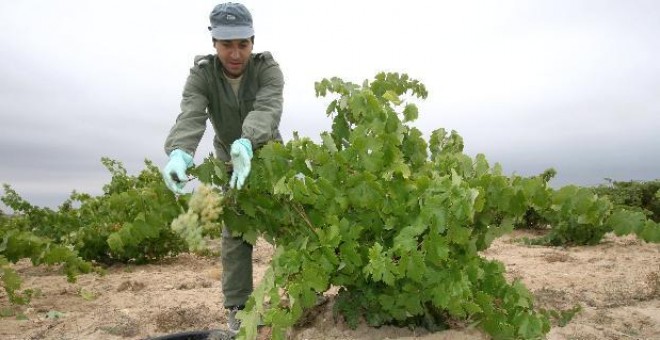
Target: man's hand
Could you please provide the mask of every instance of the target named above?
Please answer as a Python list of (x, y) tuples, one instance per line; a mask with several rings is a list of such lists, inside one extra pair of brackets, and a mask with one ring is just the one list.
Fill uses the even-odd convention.
[(233, 168), (233, 172), (230, 181), (230, 188), (237, 188), (240, 190), (243, 186), (248, 175), (249, 175), (251, 168), (251, 160), (253, 156), (252, 145), (250, 141), (245, 138), (241, 138), (232, 143), (230, 152)]
[(183, 188), (188, 180), (186, 169), (193, 165), (193, 158), (191, 155), (180, 149), (176, 149), (171, 152), (169, 161), (162, 172), (163, 178), (168, 188), (176, 194), (183, 194)]

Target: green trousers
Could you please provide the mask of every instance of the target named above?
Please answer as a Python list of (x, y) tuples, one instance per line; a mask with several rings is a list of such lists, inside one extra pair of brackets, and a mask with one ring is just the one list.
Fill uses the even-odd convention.
[(222, 262), (222, 288), (225, 299), (223, 304), (226, 308), (234, 306), (245, 305), (249, 296), (253, 292), (252, 263), (252, 245), (246, 242), (240, 237), (232, 237), (231, 232), (224, 226), (222, 234), (221, 254)]

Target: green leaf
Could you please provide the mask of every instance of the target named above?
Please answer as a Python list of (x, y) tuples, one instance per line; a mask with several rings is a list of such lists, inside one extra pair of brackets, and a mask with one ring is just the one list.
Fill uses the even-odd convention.
[(132, 224), (135, 231), (144, 238), (156, 238), (159, 234), (159, 225), (152, 225), (148, 223), (143, 219), (136, 219)]
[(478, 178), (488, 174), (489, 170), (489, 165), (485, 157), (486, 156), (480, 153), (476, 155), (474, 163), (475, 175)]
[(390, 286), (394, 284), (394, 276), (390, 269), (391, 263), (387, 260), (387, 256), (382, 253), (383, 247), (379, 243), (375, 243), (369, 250), (369, 263), (364, 267), (364, 272), (368, 274), (372, 277), (374, 281), (381, 281)]
[(461, 177), (456, 171), (454, 168), (451, 168), (451, 174), (452, 186), (458, 187), (461, 186), (462, 182), (462, 178)]
[(343, 110), (345, 110), (348, 108), (348, 104), (349, 98), (345, 96), (342, 96), (339, 101), (339, 108)]
[(418, 238), (421, 234), (427, 230), (427, 225), (420, 223), (415, 223), (415, 224), (402, 228), (398, 234), (394, 238), (394, 245), (393, 249), (401, 252), (402, 253), (408, 252), (417, 249), (419, 242)]
[(383, 94), (383, 98), (397, 105), (401, 105), (401, 101), (399, 97), (394, 91), (390, 90), (389, 90)]
[(468, 243), (471, 234), (471, 230), (465, 227), (456, 226), (448, 229), (447, 238), (450, 242), (461, 245)]
[(276, 195), (290, 195), (292, 194), (286, 183), (286, 177), (282, 176), (278, 181), (273, 188), (273, 194)]
[(428, 270), (424, 261), (423, 254), (416, 251), (414, 251), (402, 256), (402, 263), (406, 263), (405, 272), (405, 276), (418, 283), (422, 283), (425, 274)]
[(323, 146), (325, 146), (330, 152), (334, 154), (334, 153), (338, 152), (337, 146), (336, 145), (330, 134), (326, 132), (322, 132), (321, 137), (323, 142)]
[(647, 220), (643, 227), (637, 234), (640, 238), (647, 242), (660, 243), (660, 224), (654, 222), (650, 220)]
[(243, 240), (252, 245), (255, 245), (257, 241), (258, 235), (258, 233), (254, 230), (249, 230), (245, 232), (242, 235)]
[(644, 226), (646, 220), (646, 216), (640, 212), (633, 212), (624, 210), (620, 210), (613, 213), (608, 219), (607, 223), (612, 230), (614, 230), (615, 234), (619, 236), (640, 232)]
[(304, 262), (302, 271), (303, 275), (302, 276), (305, 281), (305, 284), (317, 292), (324, 292), (328, 287), (327, 275), (325, 275), (319, 266), (316, 265), (309, 262)]
[(399, 173), (404, 179), (408, 179), (411, 175), (411, 171), (407, 164), (406, 164), (401, 161), (392, 164), (391, 168), (394, 173)]
[(430, 233), (425, 237), (423, 247), (429, 259), (429, 262), (433, 263), (438, 264), (448, 258), (449, 252), (449, 247), (447, 238), (440, 235), (434, 233)]
[(329, 115), (330, 115), (336, 110), (337, 104), (337, 100), (332, 100), (334, 101), (331, 101), (326, 110), (326, 114)]
[(418, 117), (418, 109), (416, 105), (412, 104), (406, 104), (406, 105), (403, 111), (404, 119), (405, 122), (415, 121)]
[(468, 314), (471, 315), (483, 312), (480, 306), (473, 302), (468, 302), (464, 304), (463, 307)]
[(123, 252), (124, 248), (124, 244), (122, 239), (118, 233), (113, 233), (108, 237), (107, 242), (111, 250), (115, 252), (119, 253)]
[(351, 203), (357, 207), (372, 209), (378, 207), (383, 195), (382, 194), (379, 186), (375, 181), (375, 176), (365, 173), (363, 176), (351, 178), (352, 182), (355, 182), (355, 185), (347, 190), (348, 197)]
[(359, 252), (358, 253), (359, 248), (357, 242), (344, 242), (339, 246), (340, 252), (340, 256), (343, 261), (344, 259), (344, 264), (350, 266), (347, 268), (361, 267), (363, 262)]

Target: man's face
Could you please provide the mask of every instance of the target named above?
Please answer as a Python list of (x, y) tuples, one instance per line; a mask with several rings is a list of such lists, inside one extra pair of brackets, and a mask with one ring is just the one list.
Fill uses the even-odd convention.
[(250, 39), (238, 39), (236, 40), (216, 40), (214, 44), (218, 56), (224, 68), (227, 75), (232, 78), (236, 78), (242, 75), (246, 68), (254, 45)]

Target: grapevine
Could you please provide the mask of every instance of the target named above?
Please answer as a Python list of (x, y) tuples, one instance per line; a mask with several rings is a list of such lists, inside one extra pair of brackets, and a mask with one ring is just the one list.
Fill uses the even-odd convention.
[[(639, 221), (617, 226), (631, 215), (625, 212), (613, 213), (607, 200), (573, 187), (556, 191), (547, 186), (554, 170), (535, 177), (505, 176), (498, 164), (491, 166), (481, 153), (473, 158), (463, 153), (463, 140), (455, 131), (435, 130), (426, 143), (419, 130), (409, 124), (418, 117), (418, 108), (407, 100), (428, 96), (424, 85), (406, 75), (381, 73), (361, 86), (336, 78), (326, 79), (316, 84), (317, 95), (336, 94), (326, 112), (332, 119), (332, 131), (321, 133), (321, 143), (296, 135), (287, 144), (269, 143), (256, 153), (247, 187), (240, 191), (215, 190), (221, 203), (219, 219), (234, 233), (253, 243), (260, 234), (276, 246), (271, 265), (239, 316), (243, 321), (240, 337), (255, 338), (259, 319), (271, 326), (273, 338), (284, 338), (287, 331), (316, 300), (316, 296), (332, 286), (339, 287), (335, 308), (352, 327), (362, 320), (373, 326), (388, 324), (406, 325), (419, 324), (431, 329), (441, 329), (446, 318), (460, 318), (476, 323), (495, 339), (542, 337), (550, 328), (549, 316), (558, 316), (557, 311), (535, 310), (531, 294), (520, 281), (506, 282), (501, 262), (487, 260), (478, 255), (495, 239), (523, 221), (528, 211), (533, 208), (546, 220), (559, 225), (561, 230), (588, 230), (588, 241), (595, 240), (604, 231), (615, 229), (623, 233), (635, 232), (649, 241), (658, 235), (657, 225), (649, 224), (640, 229)], [(209, 158), (194, 171), (201, 182), (218, 187), (227, 187), (225, 163)]]
[[(422, 83), (399, 74), (379, 74), (374, 81), (361, 87), (335, 78), (317, 83), (317, 94), (336, 93), (341, 97), (332, 101), (327, 112), (333, 119), (332, 132), (321, 134), (322, 144), (297, 136), (287, 144), (270, 143), (257, 152), (247, 189), (225, 192), (221, 219), (233, 231), (252, 243), (260, 233), (277, 246), (269, 269), (240, 316), (243, 321), (241, 336), (254, 339), (259, 318), (272, 327), (273, 338), (283, 338), (287, 329), (316, 301), (316, 295), (333, 286), (341, 287), (336, 306), (352, 326), (362, 317), (375, 326), (387, 323), (405, 323), (413, 319), (424, 319), (429, 324), (441, 324), (444, 316), (477, 319), (489, 333), (499, 338), (539, 336), (549, 330), (546, 316), (534, 311), (530, 293), (519, 283), (507, 284), (502, 264), (482, 259), (477, 253), (507, 228), (505, 218), (496, 221), (483, 211), (490, 208), (486, 193), (470, 185), (477, 172), (490, 181), (508, 181), (496, 171), (491, 172), (483, 156), (476, 163), (461, 153), (463, 144), (458, 134), (437, 130), (427, 145), (419, 130), (406, 124), (416, 119), (418, 107), (401, 99), (406, 93), (423, 99), (428, 94)], [(224, 164), (208, 159), (198, 175), (204, 183), (225, 186)], [(402, 113), (394, 110), (403, 105)]]
[[(29, 290), (21, 291), (21, 279), (10, 265), (24, 258), (30, 259), (33, 265), (49, 265), (62, 264), (69, 280), (73, 281), (78, 273), (85, 273), (94, 269), (92, 264), (109, 264), (117, 262), (132, 262), (141, 263), (177, 254), (185, 249), (184, 241), (170, 228), (171, 221), (187, 208), (186, 196), (178, 199), (165, 187), (158, 168), (146, 160), (146, 168), (138, 176), (129, 176), (120, 162), (104, 158), (102, 162), (111, 173), (111, 181), (104, 186), (102, 195), (96, 196), (75, 192), (56, 210), (34, 206), (24, 199), (7, 184), (3, 185), (5, 193), (0, 199), (15, 212), (12, 216), (0, 215), (0, 280), (12, 303), (22, 304), (29, 302)], [(207, 218), (216, 217), (211, 210)]]

